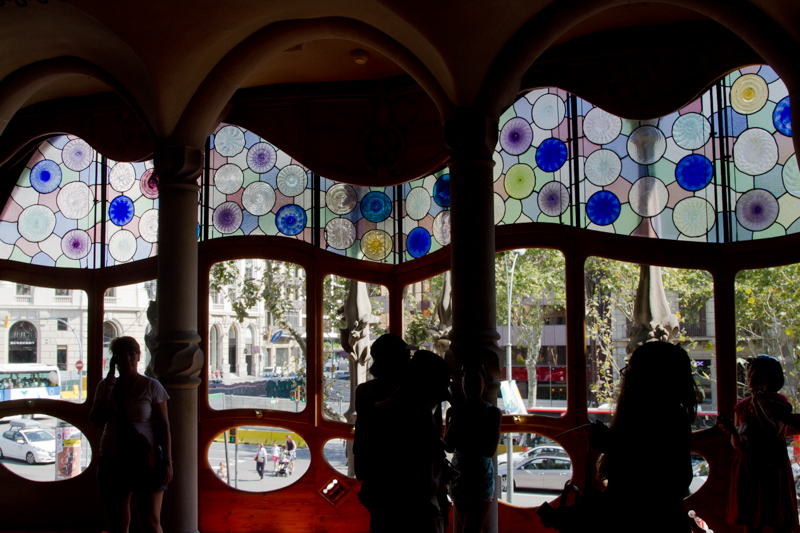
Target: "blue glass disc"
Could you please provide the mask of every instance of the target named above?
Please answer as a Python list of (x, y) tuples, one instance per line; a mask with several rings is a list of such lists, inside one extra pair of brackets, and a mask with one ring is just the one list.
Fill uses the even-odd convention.
[(773, 112), (773, 123), (777, 130), (784, 135), (791, 137), (792, 135), (792, 131), (790, 107), (790, 101), (788, 96), (780, 101), (776, 106)]
[(31, 170), (30, 175), (30, 181), (33, 188), (39, 193), (46, 194), (54, 191), (60, 184), (62, 176), (60, 166), (52, 160), (45, 159), (36, 164)]
[(713, 168), (711, 162), (704, 156), (697, 154), (691, 154), (681, 159), (677, 165), (675, 171), (675, 176), (680, 186), (687, 191), (698, 191), (703, 189), (711, 182), (713, 175)]
[(427, 230), (421, 227), (418, 227), (411, 230), (407, 237), (406, 246), (408, 252), (412, 257), (417, 258), (424, 256), (430, 251), (431, 245), (431, 237)]
[(587, 215), (592, 222), (600, 226), (605, 226), (613, 223), (619, 217), (621, 210), (620, 200), (613, 193), (606, 191), (598, 191), (590, 197), (586, 205), (586, 211)]
[(436, 204), (442, 207), (450, 207), (450, 196), (449, 183), (450, 177), (449, 173), (443, 175), (439, 178), (437, 180), (434, 186), (433, 197)]
[(567, 158), (567, 147), (560, 139), (550, 138), (542, 142), (536, 152), (536, 161), (539, 168), (546, 172), (554, 172), (563, 166)]
[(109, 206), (109, 218), (114, 225), (123, 226), (127, 224), (132, 220), (135, 211), (133, 201), (126, 196), (122, 195), (114, 199)]
[(382, 192), (373, 191), (366, 194), (361, 201), (361, 211), (363, 216), (368, 220), (372, 222), (380, 222), (386, 220), (392, 212), (392, 203), (388, 196)]
[(275, 222), (278, 230), (282, 233), (289, 236), (297, 235), (305, 229), (307, 221), (307, 216), (305, 211), (299, 206), (295, 204), (288, 204), (280, 208), (277, 212)]

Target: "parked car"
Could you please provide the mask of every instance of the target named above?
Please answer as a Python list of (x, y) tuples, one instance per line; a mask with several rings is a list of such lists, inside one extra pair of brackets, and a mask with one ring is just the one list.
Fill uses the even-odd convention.
[[(568, 455), (564, 449), (564, 448), (558, 445), (541, 445), (522, 452), (516, 452), (512, 454), (514, 464), (518, 464), (526, 459), (538, 456), (543, 454), (562, 457), (568, 457)], [(498, 456), (498, 465), (507, 463), (507, 454), (501, 452)]]
[[(572, 467), (570, 457), (546, 455), (542, 454), (522, 461), (514, 466), (514, 490), (522, 489), (539, 490), (561, 490), (567, 482), (572, 479)], [(503, 464), (498, 467), (498, 473), (501, 477), (501, 490), (506, 491), (507, 487), (507, 464)]]
[(44, 463), (55, 463), (56, 447), (56, 440), (53, 434), (39, 427), (39, 422), (24, 419), (17, 421), (11, 421), (10, 429), (3, 433), (0, 443), (0, 458), (6, 457), (15, 459), (24, 460), (29, 464)]
[(336, 378), (340, 380), (348, 380), (350, 379), (350, 375), (349, 370), (340, 370), (336, 371)]

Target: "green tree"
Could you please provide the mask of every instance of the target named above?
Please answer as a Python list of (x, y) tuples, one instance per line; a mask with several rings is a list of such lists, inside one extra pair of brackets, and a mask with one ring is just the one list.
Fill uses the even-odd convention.
[(752, 357), (764, 353), (778, 357), (782, 362), (786, 378), (786, 384), (782, 392), (787, 395), (796, 409), (800, 408), (800, 391), (798, 391), (798, 374), (800, 370), (800, 361), (797, 355), (797, 348), (800, 341), (800, 287), (797, 280), (800, 279), (800, 265), (795, 264), (780, 267), (741, 271), (736, 277), (735, 292), (737, 327), (737, 349), (742, 361), (747, 357)]
[[(558, 251), (541, 248), (525, 249), (524, 254), (517, 259), (511, 295), (511, 324), (515, 333), (517, 346), (527, 349), (525, 363), (528, 379), (528, 406), (533, 408), (536, 404), (537, 378), (536, 370), (542, 345), (542, 332), (547, 318), (556, 312), (565, 310), (565, 269), (564, 256)], [(496, 254), (495, 267), (495, 275), (497, 290), (497, 315), (499, 324), (505, 324), (508, 310), (507, 301), (508, 279), (506, 274), (512, 265), (514, 250)]]
[[(616, 317), (621, 315), (626, 321), (626, 325), (633, 322), (634, 303), (640, 275), (640, 265), (598, 257), (590, 257), (585, 264), (586, 319), (590, 381), (590, 391), (596, 404), (612, 403), (616, 396), (616, 385), (615, 376), (619, 371), (617, 360), (614, 356), (617, 342), (621, 340), (617, 331), (615, 336)], [(685, 324), (695, 324), (700, 322), (701, 313), (707, 301), (713, 297), (713, 279), (707, 271), (663, 267), (661, 271), (665, 291), (677, 301), (677, 306), (672, 309), (683, 323), (677, 340), (685, 344), (688, 349), (693, 349), (697, 344), (695, 340), (686, 334)], [(696, 367), (697, 379), (710, 379), (703, 368)], [(708, 342), (703, 348), (713, 354), (713, 343)]]

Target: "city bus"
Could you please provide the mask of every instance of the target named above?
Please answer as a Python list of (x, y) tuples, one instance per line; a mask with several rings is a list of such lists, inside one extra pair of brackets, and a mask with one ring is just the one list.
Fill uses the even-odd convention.
[(61, 399), (61, 386), (59, 370), (56, 366), (34, 363), (29, 364), (0, 364), (0, 401), (5, 401), (21, 399), (37, 399), (42, 398)]

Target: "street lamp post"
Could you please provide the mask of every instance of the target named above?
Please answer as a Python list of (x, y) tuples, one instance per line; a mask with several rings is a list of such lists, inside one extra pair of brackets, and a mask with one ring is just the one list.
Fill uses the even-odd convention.
[[(512, 289), (514, 274), (517, 258), (525, 253), (526, 249), (515, 249), (512, 255), (513, 257), (510, 272), (506, 261), (507, 287), (507, 335), (506, 350), (507, 380), (509, 384), (509, 388), (512, 381), (512, 354), (511, 331), (511, 309)], [(507, 478), (506, 495), (508, 503), (513, 503), (513, 474), (514, 470), (513, 455), (513, 432), (506, 435), (506, 448), (507, 455), (506, 466)]]

